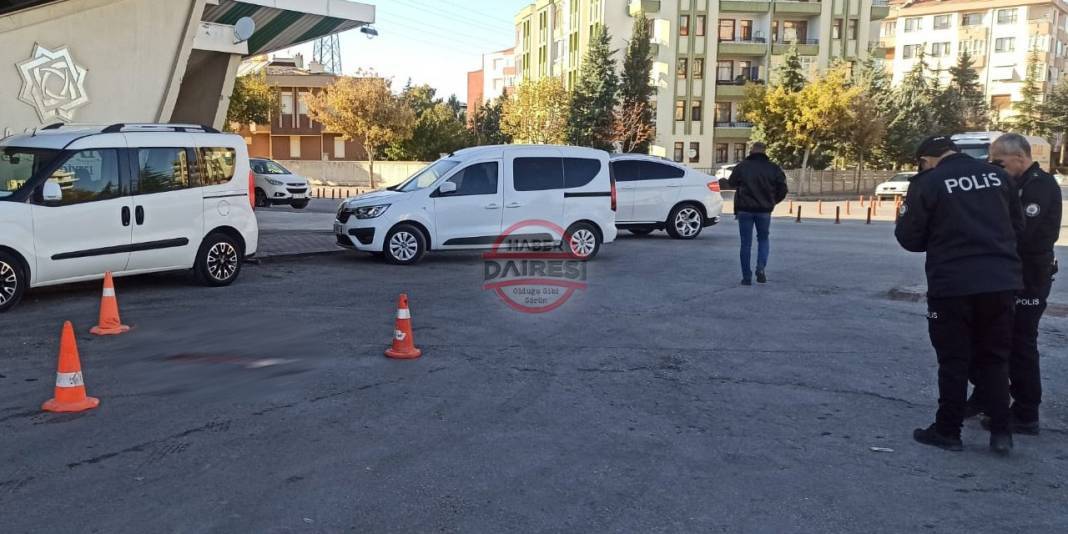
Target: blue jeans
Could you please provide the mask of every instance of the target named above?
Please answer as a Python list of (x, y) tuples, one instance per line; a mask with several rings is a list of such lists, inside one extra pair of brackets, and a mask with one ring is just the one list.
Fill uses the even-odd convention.
[(769, 230), (771, 219), (771, 213), (745, 212), (737, 212), (736, 217), (738, 222), (741, 241), (740, 252), (740, 260), (743, 279), (750, 280), (752, 276), (751, 261), (752, 235), (753, 228), (755, 225), (757, 236), (758, 245), (757, 262), (757, 271), (765, 270), (769, 255)]

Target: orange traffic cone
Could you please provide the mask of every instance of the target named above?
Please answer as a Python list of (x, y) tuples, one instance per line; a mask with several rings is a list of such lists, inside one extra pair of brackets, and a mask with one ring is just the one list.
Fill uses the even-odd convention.
[(399, 297), (393, 340), (391, 347), (385, 351), (385, 355), (391, 358), (400, 359), (414, 359), (421, 356), (421, 350), (414, 346), (414, 342), (411, 325), (411, 317), (409, 308), (407, 295), (402, 293)]
[(70, 321), (64, 323), (61, 339), (54, 397), (43, 404), (42, 409), (49, 412), (80, 412), (95, 408), (99, 405), (99, 399), (87, 396), (82, 375), (80, 361), (73, 328)]
[(104, 279), (101, 304), (99, 316), (99, 324), (91, 329), (90, 333), (97, 335), (116, 335), (128, 332), (131, 327), (121, 324), (115, 290), (111, 272), (107, 272)]

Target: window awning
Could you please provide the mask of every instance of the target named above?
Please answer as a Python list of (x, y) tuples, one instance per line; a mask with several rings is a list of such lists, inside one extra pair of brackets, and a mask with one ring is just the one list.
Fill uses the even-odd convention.
[(343, 0), (306, 0), (299, 2), (291, 0), (220, 0), (217, 5), (208, 5), (201, 20), (221, 24), (232, 25), (245, 16), (252, 18), (256, 24), (255, 32), (248, 42), (248, 56), (267, 54), (329, 35), (373, 23), (375, 19), (375, 9), (372, 5)]

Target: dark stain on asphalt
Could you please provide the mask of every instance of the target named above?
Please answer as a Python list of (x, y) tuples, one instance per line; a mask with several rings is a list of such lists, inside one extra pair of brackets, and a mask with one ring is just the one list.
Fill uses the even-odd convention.
[(223, 432), (229, 429), (230, 421), (226, 420), (224, 421), (216, 421), (159, 439), (145, 442), (116, 451), (102, 454), (78, 462), (68, 463), (67, 468), (72, 469), (77, 468), (82, 466), (95, 464), (126, 454), (140, 452), (144, 452), (147, 448), (155, 446), (171, 440), (175, 440), (199, 433), (208, 432)]

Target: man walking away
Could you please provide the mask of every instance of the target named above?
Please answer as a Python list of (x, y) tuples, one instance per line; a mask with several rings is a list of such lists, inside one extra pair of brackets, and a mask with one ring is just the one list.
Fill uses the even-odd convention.
[[(1023, 268), (1023, 290), (1017, 294), (1011, 356), (1009, 362), (1010, 391), (1013, 402), (1011, 408), (1013, 432), (1031, 435), (1039, 434), (1039, 406), (1042, 396), (1038, 344), (1038, 327), (1050, 293), (1055, 266), (1054, 247), (1059, 235), (1062, 215), (1061, 190), (1055, 179), (1032, 160), (1030, 144), (1022, 135), (1006, 134), (997, 138), (991, 147), (990, 157), (993, 164), (1003, 168), (1014, 180), (1018, 187), (1025, 220), (1025, 229), (1017, 245)], [(970, 404), (976, 411), (982, 410), (984, 390), (977, 386)], [(988, 426), (990, 421), (983, 419), (984, 426)]]
[(1011, 349), (1015, 292), (1022, 288), (1021, 263), (1016, 248), (1018, 235), (1023, 231), (1023, 216), (1015, 187), (1002, 169), (962, 154), (947, 136), (926, 138), (915, 155), (921, 170), (929, 170), (910, 185), (894, 234), (903, 248), (915, 252), (926, 252), (926, 272), (928, 287), (928, 325), (930, 338), (937, 355), (938, 369), (939, 405), (934, 425), (913, 431), (915, 441), (957, 452), (963, 449), (960, 435), (966, 407), (969, 372), (971, 368), (984, 393), (991, 420), (990, 448), (998, 454), (1007, 454), (1013, 449), (1008, 402), (1008, 362)]
[(741, 241), (740, 254), (741, 267), (743, 278), (741, 284), (748, 286), (752, 284), (751, 254), (753, 228), (756, 228), (758, 247), (756, 275), (758, 283), (767, 283), (765, 270), (768, 260), (770, 247), (769, 232), (771, 213), (776, 205), (786, 197), (787, 187), (785, 173), (765, 155), (766, 145), (758, 142), (752, 145), (749, 156), (734, 168), (728, 180), (729, 186), (734, 189), (734, 208), (739, 227)]

